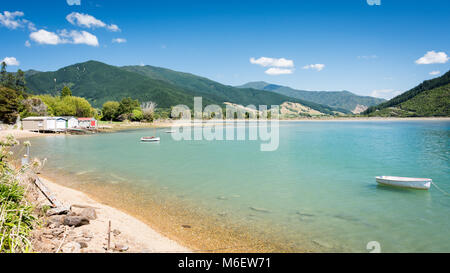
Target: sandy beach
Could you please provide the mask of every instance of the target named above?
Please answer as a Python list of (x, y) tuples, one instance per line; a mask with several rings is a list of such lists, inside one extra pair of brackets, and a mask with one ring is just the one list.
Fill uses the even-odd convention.
[(82, 251), (87, 252), (101, 253), (105, 251), (109, 221), (111, 221), (111, 229), (114, 235), (111, 238), (111, 245), (119, 244), (128, 247), (127, 252), (138, 253), (178, 253), (191, 252), (191, 250), (168, 238), (157, 232), (141, 221), (115, 208), (100, 203), (92, 199), (82, 192), (62, 186), (52, 182), (40, 176), (41, 181), (52, 191), (59, 201), (66, 205), (71, 205), (74, 210), (89, 207), (95, 208), (97, 219), (91, 220), (89, 225), (82, 226), (75, 229), (76, 233), (83, 233), (87, 231), (92, 234), (92, 239), (88, 243), (88, 247)]
[(31, 138), (48, 136), (51, 135), (55, 135), (53, 134), (45, 134), (39, 133), (23, 130), (11, 129), (7, 129), (9, 130), (0, 130), (0, 140), (1, 140), (11, 135), (15, 137), (17, 139)]

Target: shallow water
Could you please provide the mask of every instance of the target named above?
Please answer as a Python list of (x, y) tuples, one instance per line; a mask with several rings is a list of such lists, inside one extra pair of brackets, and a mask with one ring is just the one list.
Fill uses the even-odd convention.
[(368, 252), (366, 246), (369, 241), (379, 241), (382, 252), (450, 252), (450, 198), (433, 188), (429, 191), (405, 190), (376, 185), (374, 177), (380, 175), (423, 177), (431, 178), (444, 190), (450, 192), (450, 121), (360, 121), (354, 122), (286, 122), (280, 124), (280, 146), (276, 152), (261, 152), (259, 141), (175, 141), (163, 130), (157, 131), (162, 143), (139, 143), (140, 137), (153, 134), (153, 130), (139, 130), (90, 136), (60, 136), (32, 139), (32, 156), (47, 157), (46, 171), (71, 173), (86, 183), (109, 183), (113, 185), (131, 185), (144, 193), (157, 188), (161, 194), (155, 198), (165, 199), (169, 196), (188, 201), (213, 215), (224, 217), (238, 224), (264, 229), (271, 228), (270, 232), (291, 244), (322, 251), (339, 251)]

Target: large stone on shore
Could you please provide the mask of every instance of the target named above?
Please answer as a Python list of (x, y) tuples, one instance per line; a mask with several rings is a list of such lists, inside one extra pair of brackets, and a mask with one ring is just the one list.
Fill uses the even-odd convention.
[(60, 207), (54, 208), (48, 210), (46, 214), (48, 216), (61, 215), (68, 214), (70, 211), (70, 207), (68, 206), (64, 206)]
[(64, 219), (67, 216), (61, 215), (53, 215), (55, 216), (48, 217), (46, 220), (46, 226), (49, 227), (59, 228), (63, 223)]
[(90, 220), (94, 220), (97, 219), (97, 215), (95, 209), (93, 208), (85, 208), (78, 214), (82, 217), (84, 217)]
[(90, 222), (88, 218), (80, 216), (68, 216), (64, 218), (63, 223), (63, 224), (67, 226), (78, 227), (89, 224)]
[(61, 248), (61, 249), (63, 253), (80, 253), (81, 249), (81, 245), (79, 243), (75, 242), (70, 242), (66, 244)]

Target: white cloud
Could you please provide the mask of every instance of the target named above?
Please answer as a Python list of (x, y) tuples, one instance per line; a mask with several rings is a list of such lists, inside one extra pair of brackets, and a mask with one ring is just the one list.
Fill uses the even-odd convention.
[(5, 57), (1, 62), (1, 63), (4, 62), (9, 66), (19, 66), (20, 62), (14, 57)]
[(294, 63), (292, 60), (284, 59), (286, 58), (282, 58), (276, 59), (278, 58), (261, 57), (258, 59), (256, 59), (252, 57), (251, 59), (250, 57), (250, 63), (259, 65), (265, 67), (294, 67)]
[(442, 72), (438, 71), (432, 71), (428, 74), (434, 76), (437, 75), (438, 75)]
[(26, 48), (27, 47), (31, 47), (31, 43), (27, 40), (25, 43)]
[(272, 67), (265, 71), (266, 74), (271, 75), (280, 75), (291, 74), (293, 73), (293, 69), (286, 69), (274, 67)]
[(84, 44), (92, 46), (99, 46), (98, 40), (96, 36), (88, 32), (84, 31), (79, 31), (73, 30), (69, 32), (66, 30), (62, 30), (58, 34), (41, 29), (41, 30), (34, 32), (30, 34), (30, 39), (40, 44), (56, 45), (61, 44)]
[(81, 5), (81, 0), (67, 0), (67, 4), (71, 6), (76, 5)]
[(109, 25), (106, 24), (102, 21), (90, 15), (76, 12), (72, 12), (66, 16), (66, 20), (72, 24), (72, 25), (76, 25), (81, 27), (90, 28), (106, 28), (114, 32), (120, 31), (120, 29), (117, 25), (113, 24)]
[(78, 44), (85, 44), (90, 46), (94, 46), (96, 47), (100, 45), (96, 36), (88, 32), (84, 31), (76, 31), (74, 30), (69, 33), (68, 37), (71, 38), (71, 42), (69, 43)]
[(428, 51), (424, 56), (415, 61), (417, 65), (418, 64), (428, 64), (445, 63), (450, 59), (445, 52), (442, 52)]
[(36, 31), (37, 29), (34, 24), (35, 23), (30, 22), (26, 20), (25, 21), (27, 22), (29, 31)]
[(15, 29), (22, 26), (22, 22), (21, 19), (15, 17), (20, 17), (24, 16), (24, 13), (20, 11), (11, 12), (7, 11), (2, 12), (4, 13), (0, 13), (0, 24), (6, 27), (11, 29)]
[(14, 29), (21, 28), (27, 26), (30, 31), (34, 31), (36, 30), (35, 25), (31, 22), (25, 19), (20, 18), (24, 16), (24, 13), (20, 11), (10, 12), (5, 10), (2, 14), (0, 11), (0, 25), (1, 25), (10, 29)]
[(116, 38), (111, 41), (114, 43), (125, 43), (128, 41), (126, 39), (122, 38)]
[(42, 29), (41, 30), (34, 32), (33, 31), (30, 35), (30, 39), (40, 44), (44, 44), (55, 45), (63, 43), (62, 39), (55, 33), (54, 32), (50, 32)]
[(400, 94), (400, 92), (392, 89), (381, 89), (379, 90), (373, 90), (373, 92), (371, 94), (372, 97), (382, 98), (386, 99), (390, 99)]
[(314, 69), (318, 71), (320, 71), (324, 69), (325, 67), (325, 65), (323, 64), (309, 64), (311, 65), (307, 65), (302, 68), (305, 69)]
[(116, 32), (120, 31), (120, 29), (117, 25), (113, 24), (110, 25), (106, 27), (111, 31)]

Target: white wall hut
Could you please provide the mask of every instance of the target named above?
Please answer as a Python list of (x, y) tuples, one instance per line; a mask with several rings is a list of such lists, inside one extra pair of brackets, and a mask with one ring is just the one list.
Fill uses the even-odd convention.
[(29, 117), (22, 120), (23, 128), (24, 130), (35, 131), (56, 131), (56, 118), (54, 117)]
[(67, 117), (62, 117), (65, 118), (67, 120), (66, 127), (67, 129), (71, 129), (78, 128), (79, 126), (78, 119), (72, 116), (65, 116)]
[(79, 127), (81, 128), (90, 129), (96, 129), (98, 127), (98, 123), (96, 119), (94, 118), (78, 118)]
[(62, 117), (56, 117), (55, 120), (55, 131), (60, 131), (58, 132), (65, 131), (67, 128), (67, 119)]

